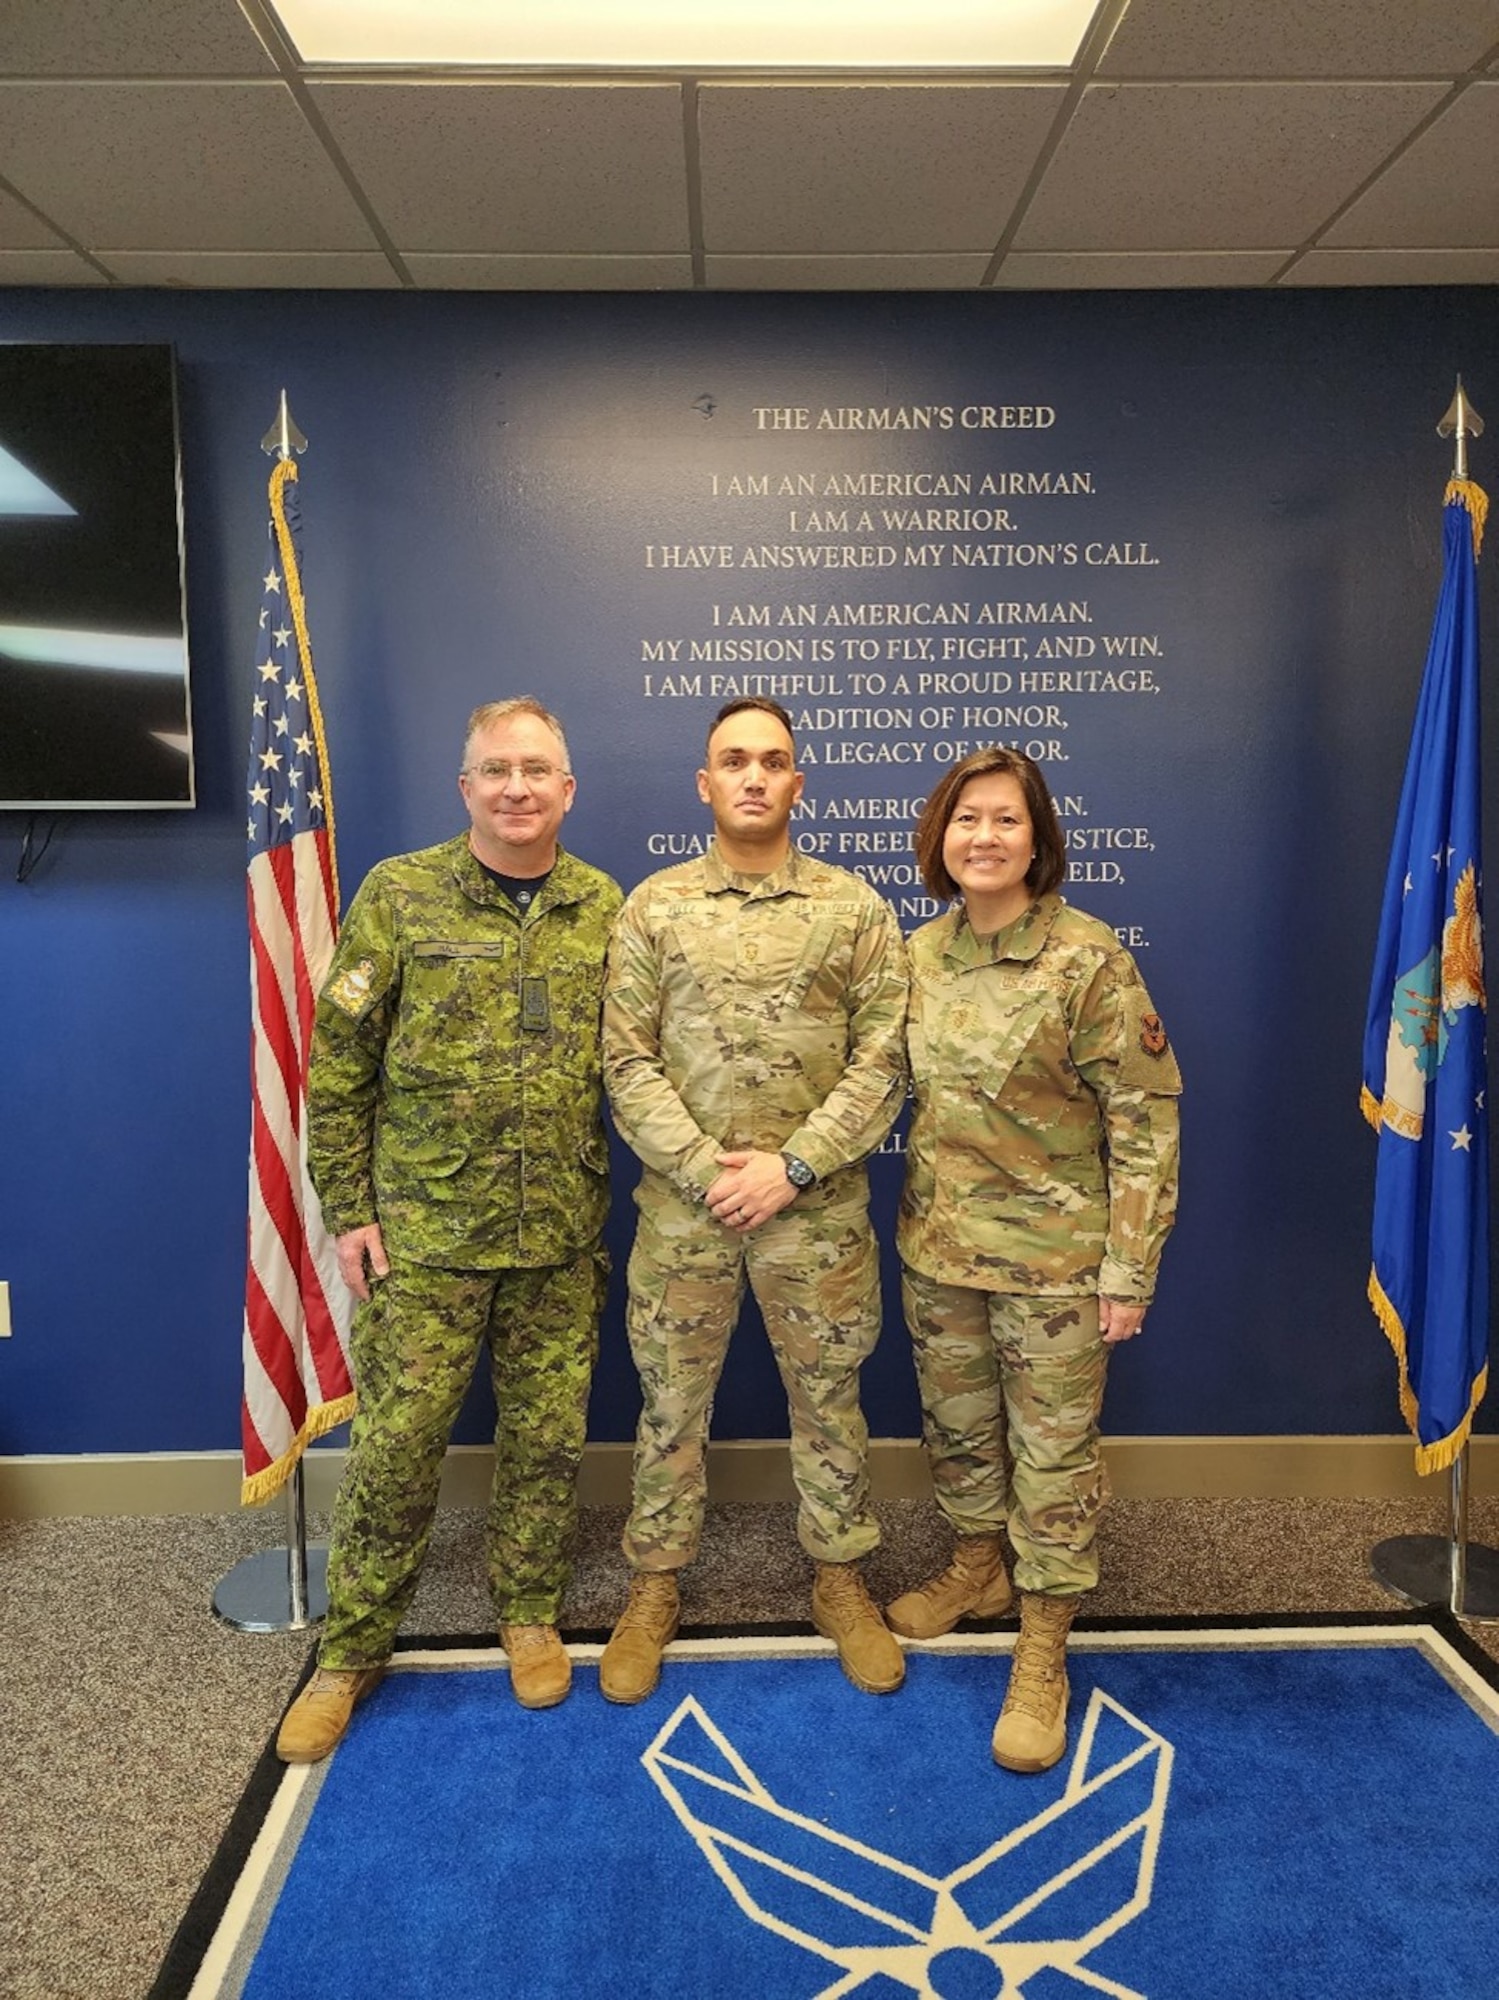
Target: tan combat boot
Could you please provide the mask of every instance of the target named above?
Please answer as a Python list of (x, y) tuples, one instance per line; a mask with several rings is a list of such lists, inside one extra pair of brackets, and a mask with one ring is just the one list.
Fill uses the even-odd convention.
[(628, 1604), (617, 1624), (600, 1660), (600, 1690), (607, 1700), (625, 1705), (640, 1702), (653, 1691), (659, 1681), (663, 1649), (677, 1634), (680, 1613), (677, 1580), (674, 1572), (637, 1572), (632, 1579)]
[(567, 1696), (571, 1683), (571, 1662), (554, 1627), (547, 1625), (518, 1625), (502, 1624), (499, 1629), (501, 1641), (510, 1661), (512, 1693), (519, 1704), (529, 1709), (544, 1709), (558, 1704)]
[(870, 1597), (857, 1565), (818, 1563), (812, 1593), (812, 1619), (819, 1633), (835, 1643), (844, 1673), (860, 1690), (875, 1694), (896, 1691), (904, 1681), (905, 1667), (903, 1652)]
[(1010, 1607), (1013, 1595), (998, 1534), (957, 1537), (951, 1562), (945, 1571), (888, 1605), (885, 1618), (891, 1629), (909, 1639), (928, 1640), (951, 1632), (962, 1618), (989, 1618), (1003, 1615)]
[(1066, 1639), (1078, 1605), (1077, 1597), (1021, 1593), (1021, 1627), (1014, 1652), (1007, 1694), (993, 1734), (992, 1751), (997, 1764), (1018, 1773), (1036, 1773), (1052, 1767), (1063, 1755), (1066, 1745), (1066, 1714), (1069, 1690), (1065, 1664)]
[(310, 1764), (327, 1757), (347, 1731), (354, 1708), (370, 1693), (383, 1675), (383, 1667), (358, 1670), (317, 1670), (284, 1717), (276, 1741), (277, 1758), (289, 1764)]

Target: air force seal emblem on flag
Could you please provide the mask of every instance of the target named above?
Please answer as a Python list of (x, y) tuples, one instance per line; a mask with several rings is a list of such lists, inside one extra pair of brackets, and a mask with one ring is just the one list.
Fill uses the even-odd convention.
[(1423, 1133), (1426, 1087), (1446, 1057), (1451, 1030), (1461, 1008), (1486, 1005), (1475, 867), (1470, 862), (1455, 884), (1452, 911), (1443, 924), (1440, 948), (1435, 943), (1418, 963), (1396, 981), (1392, 996), (1384, 1083), (1383, 1122), (1402, 1137), (1418, 1141)]
[(1047, 1995), (1068, 1991), (1131, 2000), (1146, 1997), (1085, 1967), (1087, 1957), (1149, 1907), (1174, 1758), (1172, 1746), (1103, 1691), (1094, 1689), (1061, 1799), (1019, 1827), (1003, 1831), (967, 1862), (942, 1877), (850, 1837), (775, 1800), (694, 1697), (683, 1701), (641, 1758), (645, 1768), (744, 1918), (801, 1947), (832, 1972), (831, 1983), (806, 1988), (809, 2000), (838, 2000), (863, 1988), (900, 1989), (928, 2000), (983, 1990), (998, 2000), (1024, 2000), (1027, 1981), (1045, 1973)]
[(1416, 712), (1390, 857), (1365, 1026), (1361, 1108), (1378, 1135), (1369, 1300), (1399, 1362), (1399, 1406), (1416, 1439), (1416, 1465), (1421, 1474), (1446, 1469), (1462, 1452), (1488, 1381), (1489, 1258), (1486, 1001), (1483, 971), (1479, 643), (1476, 560), (1488, 500), (1476, 486), (1455, 478), (1444, 501), (1444, 575)]

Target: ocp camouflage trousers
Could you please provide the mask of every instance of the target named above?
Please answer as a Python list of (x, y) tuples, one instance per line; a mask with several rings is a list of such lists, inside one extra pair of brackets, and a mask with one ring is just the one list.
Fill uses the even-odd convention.
[(859, 1374), (881, 1331), (878, 1256), (863, 1198), (831, 1202), (816, 1188), (742, 1239), (717, 1221), (703, 1205), (688, 1203), (654, 1176), (638, 1192), (639, 1224), (629, 1267), (628, 1332), (644, 1400), (635, 1449), (633, 1502), (622, 1543), (627, 1558), (637, 1570), (679, 1569), (697, 1553), (706, 1495), (705, 1456), (713, 1398), (748, 1283), (758, 1301), (789, 1404), (791, 1470), (799, 1497), (798, 1537), (815, 1562), (849, 1562), (869, 1552), (881, 1538), (869, 1501), (866, 1427), (859, 1401)]
[(358, 1398), (346, 1472), (337, 1497), (328, 1570), (329, 1611), (319, 1655), (322, 1666), (343, 1670), (379, 1664), (387, 1657), (414, 1592), (431, 1535), (445, 1453), (481, 1344), (488, 1344), (496, 1406), (495, 1461), (487, 1523), (488, 1578), (497, 1622), (555, 1623), (565, 1588), (576, 1518), (576, 1486), (606, 1273), (600, 1254), (589, 1251), (562, 1266), (494, 1271), (447, 1271), (397, 1260), (356, 1315), (351, 1347)]
[(924, 1438), (939, 1508), (956, 1533), (966, 1536), (998, 1533), (1008, 1526), (1016, 1557), (1016, 1583), (1022, 1591), (1068, 1595), (1092, 1589), (1098, 1581), (1095, 1528), (1110, 1493), (1098, 1429), (1109, 1351), (1099, 1335), (1097, 1297), (1042, 1297), (987, 1292), (935, 1282), (905, 1266), (902, 1279), (904, 1309), (915, 1355), (923, 1409)]

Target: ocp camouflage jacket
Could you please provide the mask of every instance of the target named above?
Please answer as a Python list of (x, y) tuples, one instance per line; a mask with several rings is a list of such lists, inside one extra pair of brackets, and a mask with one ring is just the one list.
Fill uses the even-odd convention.
[(903, 942), (889, 906), (862, 878), (794, 851), (764, 879), (735, 874), (712, 847), (704, 857), (650, 876), (628, 898), (611, 944), (605, 1018), (605, 1074), (617, 1126), (649, 1170), (666, 1176), (687, 1199), (698, 1200), (718, 1175), (718, 1150), (791, 1150), (822, 1179), (844, 1172), (854, 1194), (853, 1171), (887, 1134), (903, 1100), (907, 975)]
[(1108, 927), (1048, 894), (993, 940), (977, 940), (959, 908), (920, 928), (911, 939), (913, 990), (907, 1037), (915, 1100), (898, 1228), (898, 1248), (905, 1263), (934, 1280), (992, 1291), (1068, 1296), (1094, 1292), (1131, 1302), (1151, 1299), (1162, 1247), (1174, 1220), (1177, 1190), (1179, 1070), (1135, 962)]

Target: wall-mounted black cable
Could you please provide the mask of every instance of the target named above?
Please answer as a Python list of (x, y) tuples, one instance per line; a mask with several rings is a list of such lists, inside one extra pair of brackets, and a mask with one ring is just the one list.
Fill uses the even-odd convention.
[(28, 821), (23, 838), (20, 857), (15, 878), (18, 883), (27, 882), (47, 851), (57, 827), (56, 816), (49, 823), (46, 834), (39, 847), (34, 846), (37, 826), (37, 815), (33, 814)]

